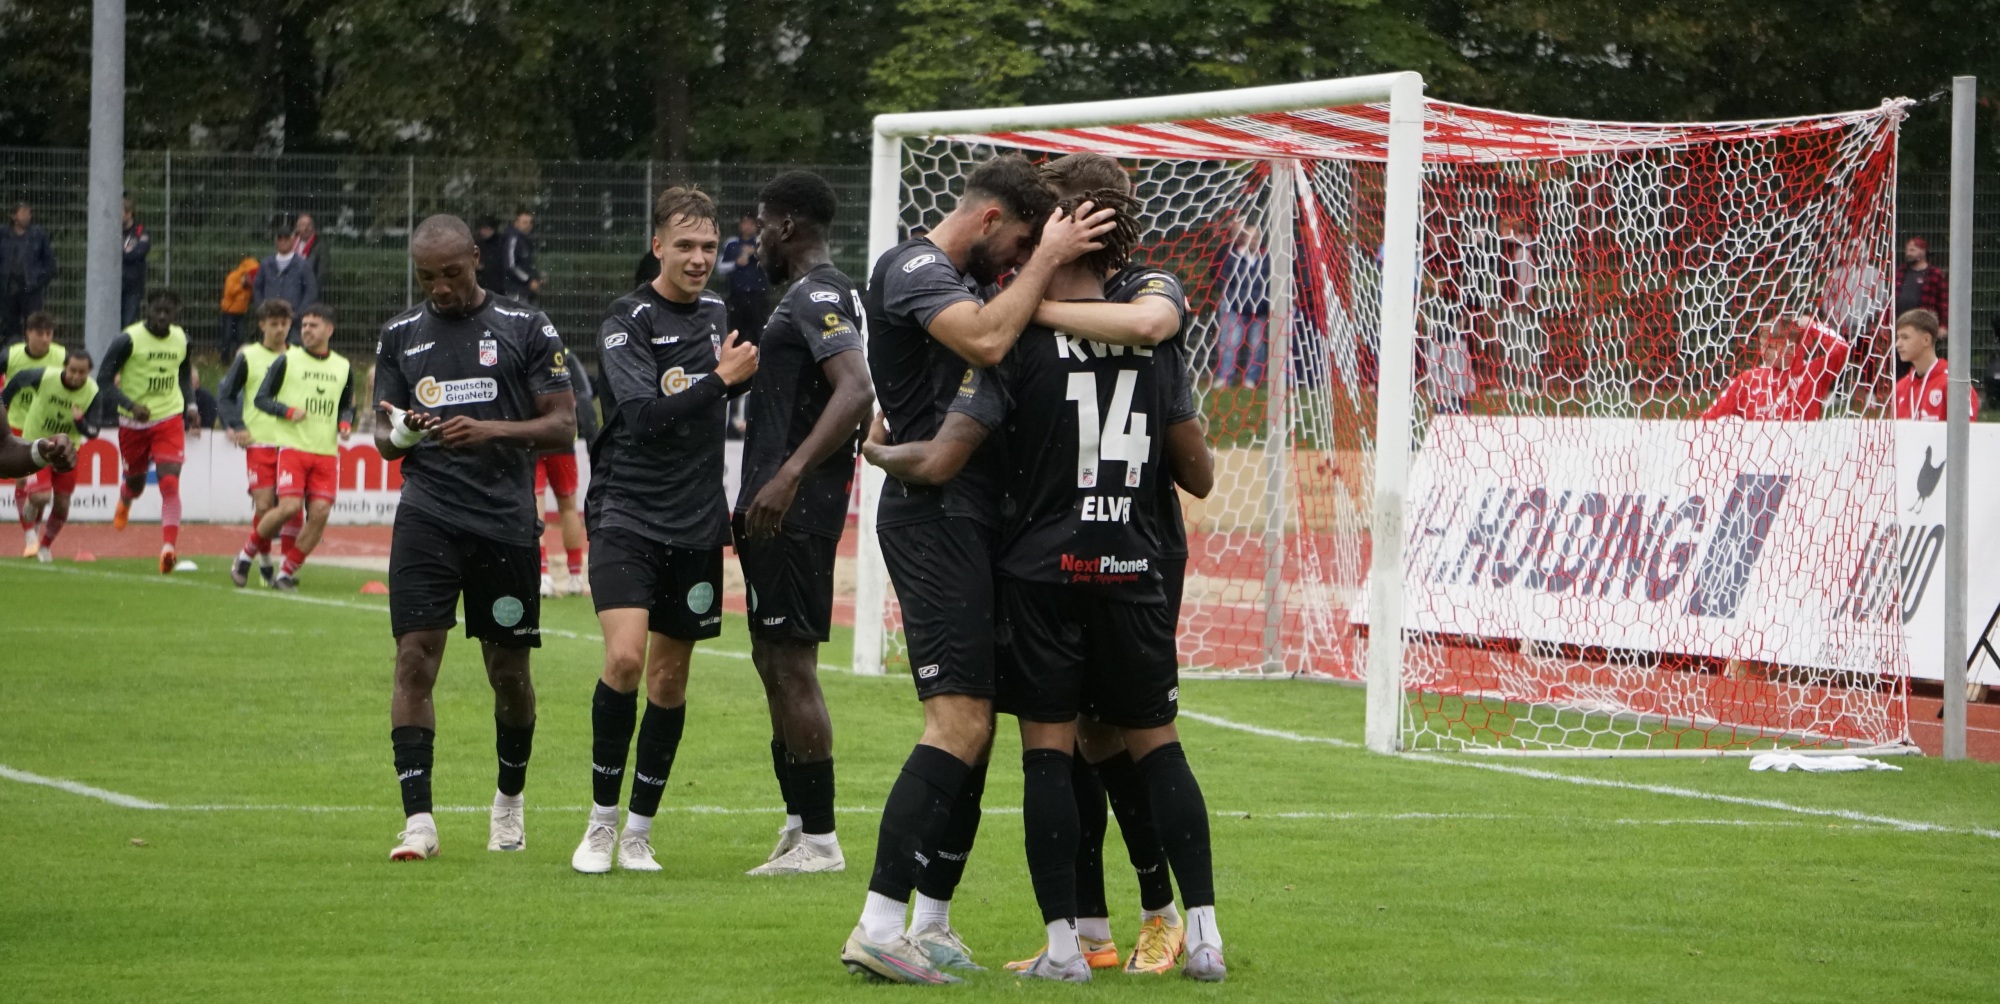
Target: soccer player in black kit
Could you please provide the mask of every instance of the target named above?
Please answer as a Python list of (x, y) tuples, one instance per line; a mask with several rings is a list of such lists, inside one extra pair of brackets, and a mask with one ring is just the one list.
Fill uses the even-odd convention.
[[(1178, 683), (1174, 635), (1184, 555), (1178, 503), (1166, 481), (1185, 478), (1205, 492), (1209, 465), (1199, 420), (1177, 351), (1101, 344), (1038, 325), (1029, 327), (1001, 367), (978, 375), (976, 392), (959, 398), (933, 443), (869, 444), (869, 459), (906, 478), (950, 479), (978, 445), (983, 429), (1004, 429), (1008, 443), (1034, 445), (1009, 451), (1007, 517), (998, 554), (995, 620), (1000, 624), (995, 707), (1020, 719), (1024, 751), (1024, 819), (1030, 872), (1049, 933), (1046, 949), (1017, 970), (1032, 978), (1085, 982), (1091, 977), (1077, 927), (1079, 812), (1073, 760), (1079, 712), (1114, 731), (1136, 761), (1153, 826), (1181, 882), (1193, 932), (1183, 973), (1204, 981), (1226, 976), (1217, 932), (1205, 805), (1173, 731)], [(1104, 252), (1086, 256), (1051, 283), (1051, 298), (1102, 301), (1104, 277), (1122, 265), (1137, 236), (1134, 204), (1122, 185), (1071, 197), (1120, 208), (1119, 223)], [(1003, 422), (996, 400), (1008, 402)]]
[[(661, 192), (653, 207), (653, 248), (661, 263), (660, 276), (613, 302), (598, 335), (604, 427), (593, 444), (585, 523), (592, 546), (591, 587), (605, 643), (605, 666), (592, 700), (592, 803), (586, 834), (571, 858), (575, 871), (605, 873), (616, 863), (622, 870), (659, 871), (650, 842), (651, 827), (683, 733), (689, 663), (696, 641), (720, 635), (723, 548), (730, 540), (723, 480), (726, 398), (744, 388), (757, 367), (757, 350), (728, 329), (724, 301), (705, 290), (719, 247), (714, 202), (698, 189), (675, 187)], [(617, 832), (617, 808), (636, 721), (638, 735), (626, 827)], [(636, 696), (645, 682), (645, 716), (637, 714)]]
[(827, 238), (838, 204), (833, 190), (819, 175), (795, 170), (772, 179), (759, 194), (757, 261), (774, 284), (791, 283), (758, 339), (758, 368), (749, 397), (741, 482), (733, 522), (735, 546), (745, 581), (753, 661), (765, 688), (772, 722), (772, 764), (788, 814), (775, 849), (752, 876), (844, 870), (844, 859), (834, 832), (834, 779), (831, 724), (817, 678), (818, 648), (830, 635), (837, 544), (844, 531), (859, 428), (872, 414), (874, 395), (863, 351), (861, 294), (830, 261)]
[(376, 432), (376, 444), (385, 460), (401, 459), (404, 482), (392, 536), (389, 576), (391, 625), (397, 643), (391, 737), (407, 822), (391, 860), (421, 860), (436, 856), (440, 845), (430, 797), (435, 717), (431, 696), (460, 595), (464, 597), (467, 637), (478, 637), (495, 700), (498, 782), (490, 820), (489, 851), (516, 851), (526, 846), (521, 795), (534, 734), (535, 704), (528, 653), (540, 644), (537, 543), (543, 527), (531, 490), (534, 454), (572, 441), (575, 419), (566, 352), (556, 330), (543, 314), (478, 286), (479, 255), (469, 227), (457, 217), (439, 215), (423, 220), (409, 242), (416, 277), (428, 300), (383, 325), (377, 350), (375, 395), (387, 419)]
[[(925, 731), (886, 798), (866, 906), (841, 951), (849, 970), (900, 983), (954, 982), (942, 967), (977, 968), (949, 923), (948, 906), (976, 832), (992, 731), (993, 645), (991, 550), (999, 521), (1000, 461), (997, 443), (949, 483), (935, 487), (892, 480), (884, 485), (878, 520), (885, 562), (901, 605), (913, 676), (924, 709)], [(979, 165), (968, 178), (957, 207), (925, 236), (908, 240), (877, 259), (864, 300), (869, 331), (869, 364), (890, 437), (897, 442), (929, 440), (975, 367), (994, 365), (1011, 349), (1057, 269), (1092, 249), (1111, 223), (1094, 215), (1055, 214), (1054, 199), (1026, 158), (1005, 154)], [(1018, 265), (1014, 283), (988, 301), (978, 291)], [(904, 929), (911, 891), (920, 892), (914, 924)]]

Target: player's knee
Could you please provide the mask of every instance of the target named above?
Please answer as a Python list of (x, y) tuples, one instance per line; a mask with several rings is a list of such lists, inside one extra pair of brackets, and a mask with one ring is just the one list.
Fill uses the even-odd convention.
[(646, 685), (648, 702), (669, 709), (684, 704), (686, 699), (686, 673), (676, 674), (655, 672), (648, 674)]
[(968, 763), (976, 763), (990, 747), (993, 725), (991, 702), (985, 698), (953, 694), (934, 697), (924, 703), (926, 723), (923, 743), (943, 749)]
[(1157, 727), (1140, 729), (1120, 729), (1122, 742), (1134, 760), (1140, 760), (1155, 750), (1170, 743), (1178, 742), (1177, 729), (1173, 723)]
[(1094, 764), (1114, 756), (1126, 747), (1119, 729), (1083, 717), (1077, 723), (1077, 743), (1087, 761)]
[(616, 650), (607, 648), (603, 674), (604, 683), (622, 693), (628, 693), (636, 689), (644, 667), (644, 659), (641, 651), (627, 650)]

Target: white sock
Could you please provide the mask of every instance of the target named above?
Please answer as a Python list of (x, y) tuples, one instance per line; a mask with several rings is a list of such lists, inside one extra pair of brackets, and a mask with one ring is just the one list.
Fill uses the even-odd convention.
[(801, 833), (802, 839), (816, 847), (824, 848), (837, 846), (838, 842), (834, 832), (830, 831), (828, 833), (822, 834)]
[(435, 833), (437, 828), (433, 815), (428, 812), (424, 812), (408, 815), (406, 822), (406, 830), (415, 830), (422, 829), (429, 830)]
[(601, 824), (616, 828), (618, 820), (618, 808), (614, 806), (603, 806), (593, 804), (590, 816), (590, 824), (595, 825)]
[(1190, 908), (1188, 912), (1186, 940), (1189, 945), (1209, 945), (1218, 949), (1222, 948), (1222, 938), (1216, 925), (1215, 909), (1213, 905)]
[(871, 891), (867, 896), (860, 922), (864, 932), (870, 941), (881, 944), (892, 940), (904, 934), (904, 920), (908, 905)]
[(788, 831), (797, 830), (802, 830), (803, 824), (802, 816), (797, 815), (787, 815), (785, 819), (783, 829)]
[(1111, 940), (1110, 924), (1108, 918), (1098, 917), (1090, 917), (1077, 919), (1076, 926), (1079, 938), (1085, 938), (1100, 942)]
[(496, 791), (493, 804), (497, 808), (519, 809), (523, 807), (523, 795), (519, 793), (510, 796)]
[(624, 830), (625, 835), (648, 838), (655, 818), (628, 812)]
[(1169, 927), (1181, 925), (1182, 920), (1174, 904), (1170, 902), (1158, 910), (1142, 910), (1142, 920), (1158, 917), (1164, 917)]
[[(270, 554), (267, 552), (256, 556), (263, 568), (270, 568), (274, 565)], [(246, 548), (246, 554), (248, 553)]]
[(935, 900), (919, 892), (915, 896), (915, 902), (911, 927), (919, 929), (934, 923), (941, 926), (949, 927), (951, 900)]
[(1050, 961), (1058, 965), (1065, 964), (1081, 955), (1076, 921), (1068, 919), (1058, 919), (1047, 924), (1047, 951)]

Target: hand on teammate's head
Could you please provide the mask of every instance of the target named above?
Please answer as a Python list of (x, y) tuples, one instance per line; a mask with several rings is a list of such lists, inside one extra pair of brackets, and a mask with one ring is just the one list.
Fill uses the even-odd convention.
[(1086, 202), (1078, 205), (1075, 215), (1066, 214), (1059, 208), (1053, 211), (1042, 232), (1035, 255), (1046, 256), (1054, 265), (1065, 265), (1090, 252), (1101, 249), (1104, 245), (1097, 239), (1113, 230), (1115, 213), (1112, 209), (1096, 209), (1092, 203)]
[(721, 347), (715, 372), (727, 386), (734, 386), (751, 378), (757, 370), (758, 358), (756, 346), (746, 342), (738, 342), (738, 332), (731, 330)]

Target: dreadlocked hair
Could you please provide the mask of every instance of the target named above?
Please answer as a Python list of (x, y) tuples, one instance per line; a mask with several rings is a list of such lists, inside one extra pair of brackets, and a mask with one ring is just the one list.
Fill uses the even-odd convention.
[(1078, 258), (1079, 263), (1099, 275), (1127, 265), (1140, 241), (1139, 202), (1129, 192), (1111, 188), (1095, 188), (1059, 198), (1058, 207), (1066, 214), (1074, 214), (1080, 204), (1091, 203), (1093, 212), (1104, 209), (1114, 210), (1113, 229), (1098, 239), (1103, 247)]

